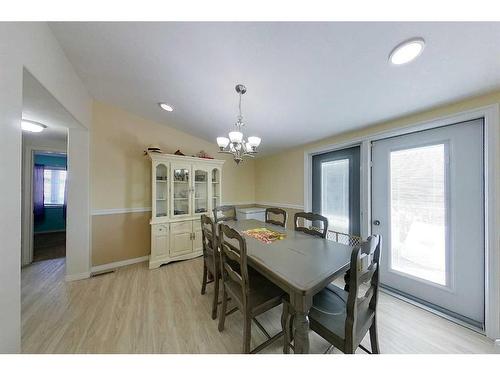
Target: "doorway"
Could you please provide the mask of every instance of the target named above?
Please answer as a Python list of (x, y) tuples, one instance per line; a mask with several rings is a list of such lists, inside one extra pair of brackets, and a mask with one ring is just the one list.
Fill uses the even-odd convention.
[(66, 180), (67, 174), (67, 158), (66, 153), (62, 153), (55, 151), (33, 151), (33, 157), (31, 187), (33, 202), (32, 200), (33, 214), (33, 232), (32, 261), (35, 262), (52, 259), (63, 258), (66, 256), (66, 232), (67, 198)]
[(382, 251), (380, 281), (386, 288), (480, 329), (484, 329), (485, 312), (484, 173), (484, 156), (483, 119), (479, 119), (380, 140), (372, 142), (372, 233), (381, 234), (384, 239)]

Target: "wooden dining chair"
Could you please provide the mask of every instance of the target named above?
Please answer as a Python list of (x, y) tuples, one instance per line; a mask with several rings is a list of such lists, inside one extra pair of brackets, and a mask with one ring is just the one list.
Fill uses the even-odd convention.
[[(265, 222), (268, 223), (279, 226), (286, 227), (287, 215), (286, 211), (282, 209), (273, 207), (269, 208), (266, 208), (265, 215)], [(277, 215), (279, 217), (281, 216), (282, 220), (275, 220)]]
[(235, 206), (227, 205), (223, 205), (225, 206), (218, 206), (213, 209), (214, 220), (215, 222), (216, 223), (233, 220), (234, 221), (238, 220), (237, 219), (236, 210)]
[[(223, 299), (218, 328), (221, 333), (224, 329), (228, 297), (232, 300), (243, 315), (244, 323), (242, 353), (256, 353), (274, 342), (283, 335), (283, 330), (272, 337), (255, 317), (281, 304), (285, 293), (278, 287), (256, 272), (249, 272), (247, 261), (247, 251), (246, 240), (235, 230), (222, 223), (219, 226), (219, 247), (221, 251), (221, 256), (223, 288)], [(251, 335), (251, 324), (253, 320), (268, 339), (250, 351)]]
[[(331, 230), (329, 230), (327, 234), (327, 239), (353, 247), (360, 246), (362, 242), (362, 238), (359, 236), (340, 232)], [(345, 291), (349, 291), (350, 270), (346, 270), (348, 271), (344, 274), (344, 280), (345, 284), (344, 289)]]
[[(300, 231), (310, 235), (318, 236), (322, 238), (326, 238), (327, 233), (328, 229), (328, 219), (321, 215), (310, 212), (299, 212), (294, 215), (294, 227), (295, 231)], [(306, 226), (306, 220), (311, 222), (310, 226)], [(303, 225), (300, 225), (299, 221), (301, 218), (303, 221)]]
[(212, 319), (217, 319), (217, 311), (219, 292), (219, 282), (221, 278), (220, 267), (220, 258), (218, 248), (218, 243), (215, 229), (215, 225), (211, 218), (206, 215), (201, 215), (202, 240), (203, 256), (203, 276), (201, 293), (203, 296), (206, 292), (206, 285), (212, 282), (214, 283), (214, 293), (212, 305)]
[[(379, 268), (381, 241), (381, 236), (375, 235), (370, 237), (352, 252), (350, 266), (351, 272), (349, 292), (331, 284), (313, 297), (313, 305), (309, 314), (310, 328), (338, 349), (345, 353), (355, 353), (358, 346), (370, 354), (370, 352), (360, 344), (367, 332), (370, 332), (371, 354), (376, 354), (380, 353), (377, 330), (377, 308), (379, 281)], [(359, 298), (360, 290), (363, 294)]]

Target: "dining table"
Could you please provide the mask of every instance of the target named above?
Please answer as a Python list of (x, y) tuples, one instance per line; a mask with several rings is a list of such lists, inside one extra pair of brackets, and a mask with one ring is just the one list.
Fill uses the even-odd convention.
[[(313, 303), (313, 297), (335, 279), (342, 275), (349, 269), (352, 247), (316, 236), (311, 235), (252, 219), (246, 220), (226, 221), (225, 224), (236, 230), (245, 238), (247, 245), (247, 259), (249, 265), (288, 294), (289, 299), (290, 313), (294, 316), (293, 341), (294, 353), (299, 354), (309, 353), (309, 324), (308, 315)], [(245, 234), (245, 230), (265, 228), (284, 234), (280, 239), (267, 243)], [(288, 348), (284, 348), (284, 352), (288, 352)]]

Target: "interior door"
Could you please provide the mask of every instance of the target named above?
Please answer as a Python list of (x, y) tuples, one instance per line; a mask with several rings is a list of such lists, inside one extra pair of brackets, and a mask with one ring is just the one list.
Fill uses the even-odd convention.
[(329, 229), (339, 232), (349, 234), (360, 235), (360, 147), (358, 146), (312, 156), (312, 206), (313, 212), (318, 213), (328, 218), (329, 225)]
[(482, 327), (484, 322), (484, 216), (483, 119), (466, 122), (377, 141), (372, 143), (372, 232), (383, 236), (380, 280), (384, 286), (436, 308), (476, 326)]

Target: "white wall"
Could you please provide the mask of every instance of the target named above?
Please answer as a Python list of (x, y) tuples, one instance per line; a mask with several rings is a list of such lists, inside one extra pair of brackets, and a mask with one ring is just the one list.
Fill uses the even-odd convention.
[[(23, 67), (29, 70), (52, 94), (85, 128), (90, 129), (91, 119), (91, 99), (47, 25), (43, 23), (0, 23), (0, 183), (0, 260), (0, 335), (0, 353), (14, 353), (20, 351), (20, 262), (21, 240), (21, 137), (20, 121), (22, 110), (22, 81)], [(88, 224), (88, 211), (83, 219), (84, 213), (78, 219)], [(88, 193), (88, 180), (80, 190)]]
[(71, 281), (86, 278), (90, 276), (91, 261), (90, 246), (90, 204), (89, 179), (90, 173), (89, 168), (90, 152), (89, 141), (90, 143), (89, 131), (82, 129), (70, 128), (68, 132), (68, 195), (66, 234), (66, 280)]

